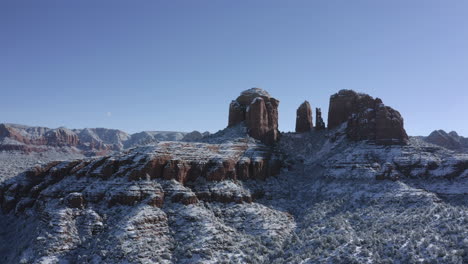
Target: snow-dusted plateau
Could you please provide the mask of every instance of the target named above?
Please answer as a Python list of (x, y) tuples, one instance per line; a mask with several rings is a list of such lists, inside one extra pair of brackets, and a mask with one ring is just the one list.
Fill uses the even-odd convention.
[(279, 102), (265, 91), (255, 88), (243, 92), (229, 107), (229, 127), (215, 133), (144, 132), (132, 135), (116, 130), (94, 129), (75, 130), (38, 128), (7, 124), (0, 125), (0, 263), (461, 263), (468, 263), (468, 157), (463, 138), (454, 133), (437, 132), (431, 137), (407, 137), (401, 115), (378, 99), (344, 89), (331, 97), (327, 128), (317, 108), (314, 126), (310, 104), (306, 102), (298, 108), (296, 133), (282, 133), (278, 131), (277, 109)]

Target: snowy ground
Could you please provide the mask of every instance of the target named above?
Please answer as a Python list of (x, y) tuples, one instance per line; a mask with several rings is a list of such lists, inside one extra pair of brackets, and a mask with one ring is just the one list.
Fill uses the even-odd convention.
[(58, 151), (52, 149), (44, 152), (35, 153), (31, 153), (27, 154), (20, 151), (0, 151), (0, 183), (10, 178), (15, 176), (29, 168), (38, 165), (43, 165), (48, 163), (52, 161), (63, 160), (69, 160), (80, 159), (84, 158), (84, 155), (77, 153), (72, 153), (68, 151), (64, 152)]
[[(198, 181), (184, 186), (177, 182), (158, 179), (142, 183), (156, 186), (155, 190), (164, 190), (166, 194), (163, 208), (139, 204), (132, 206), (119, 205), (111, 208), (99, 203), (85, 210), (70, 209), (57, 206), (60, 202), (51, 200), (40, 219), (33, 211), (17, 217), (11, 215), (1, 218), (0, 238), (13, 243), (0, 243), (0, 255), (5, 255), (5, 263), (22, 260), (26, 263), (34, 263), (38, 251), (43, 257), (39, 263), (67, 263), (66, 261), (82, 263), (458, 263), (468, 263), (468, 179), (465, 172), (453, 175), (459, 163), (468, 157), (412, 139), (409, 146), (385, 147), (347, 141), (340, 130), (331, 132), (322, 131), (308, 134), (283, 134), (278, 149), (285, 154), (286, 164), (280, 175), (264, 180), (208, 182)], [(201, 201), (195, 204), (183, 204), (173, 199), (178, 192), (190, 197), (205, 189), (210, 191), (253, 196), (254, 203), (228, 203)], [(15, 165), (9, 163), (19, 158), (1, 156), (3, 175), (13, 176), (24, 167), (37, 162), (38, 156), (30, 157)], [(231, 139), (241, 137), (244, 131), (236, 129), (221, 131), (203, 140), (207, 142), (228, 144)], [(388, 163), (399, 165), (398, 180), (376, 180), (376, 176), (385, 169)], [(117, 188), (125, 190), (127, 182), (86, 182), (90, 179), (78, 179), (89, 189), (94, 184), (106, 189)], [(68, 183), (76, 181), (72, 177)]]
[[(286, 151), (292, 161), (299, 162), (291, 172), (284, 172), (281, 176), (269, 179), (262, 203), (289, 212), (294, 216), (297, 227), (291, 241), (284, 247), (279, 255), (270, 260), (274, 263), (468, 263), (468, 198), (467, 177), (462, 177), (452, 180), (437, 177), (412, 179), (403, 178), (399, 181), (377, 181), (372, 170), (372, 162), (386, 162), (391, 155), (396, 160), (402, 158), (401, 151), (418, 152), (422, 155), (426, 154), (419, 148), (428, 146), (420, 142), (413, 142), (407, 147), (383, 147), (348, 142), (338, 134), (332, 135), (322, 131), (322, 135), (285, 135), (282, 140), (282, 149)], [(381, 155), (381, 161), (364, 158), (363, 152)], [(442, 149), (435, 156), (442, 156), (448, 153)]]

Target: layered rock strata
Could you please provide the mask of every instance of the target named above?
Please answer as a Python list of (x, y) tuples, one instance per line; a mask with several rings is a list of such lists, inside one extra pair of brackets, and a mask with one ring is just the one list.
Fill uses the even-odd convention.
[[(223, 144), (190, 143), (174, 142), (163, 142), (154, 146), (139, 148), (124, 154), (93, 159), (58, 162), (53, 162), (44, 166), (32, 168), (16, 178), (3, 184), (0, 188), (0, 202), (4, 211), (8, 212), (12, 210), (19, 212), (52, 199), (62, 200), (71, 208), (83, 208), (89, 203), (99, 203), (104, 201), (110, 206), (117, 204), (132, 205), (143, 201), (149, 205), (162, 206), (166, 191), (162, 189), (152, 180), (157, 179), (174, 180), (182, 184), (199, 180), (210, 181), (261, 179), (279, 173), (281, 162), (278, 155), (263, 145), (254, 145), (244, 142)], [(253, 199), (248, 194), (233, 194), (233, 196), (208, 192), (204, 190), (199, 192), (184, 192), (173, 195), (172, 200), (187, 204), (203, 200), (226, 202), (248, 202)]]
[[(262, 179), (279, 172), (281, 163), (278, 154), (249, 138), (243, 138), (215, 144), (179, 142), (161, 142), (153, 146), (141, 147), (117, 155), (81, 160), (55, 162), (33, 168), (5, 182), (0, 185), (1, 225), (0, 238), (10, 242), (12, 236), (22, 243), (20, 250), (15, 243), (1, 245), (2, 261), (8, 263), (189, 263), (197, 262), (210, 263), (232, 261), (233, 251), (236, 256), (233, 262), (244, 262), (248, 255), (240, 245), (251, 244), (251, 239), (257, 236), (280, 242), (273, 246), (278, 249), (294, 230), (294, 221), (288, 213), (274, 209), (256, 202), (259, 198), (256, 188), (250, 188), (248, 179)], [(251, 262), (259, 262), (259, 258), (255, 256)], [(263, 179), (257, 183), (262, 187)]]

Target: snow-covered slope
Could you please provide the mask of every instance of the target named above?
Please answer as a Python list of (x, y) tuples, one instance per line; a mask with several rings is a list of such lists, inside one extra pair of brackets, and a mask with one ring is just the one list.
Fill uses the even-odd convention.
[[(35, 169), (4, 182), (0, 190), (3, 214), (0, 218), (0, 242), (0, 255), (3, 263), (278, 263), (468, 263), (468, 156), (435, 146), (413, 137), (407, 146), (378, 146), (363, 142), (349, 142), (343, 129), (299, 134), (283, 134), (279, 143), (273, 148), (267, 147), (246, 136), (245, 129), (238, 125), (204, 138), (197, 143), (163, 142), (104, 157), (71, 162), (54, 163)], [(282, 169), (278, 175), (274, 175), (277, 160), (282, 160)]]

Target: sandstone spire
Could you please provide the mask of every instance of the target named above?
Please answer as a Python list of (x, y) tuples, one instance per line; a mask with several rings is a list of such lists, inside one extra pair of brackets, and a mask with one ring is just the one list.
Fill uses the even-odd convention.
[(299, 107), (297, 110), (296, 121), (296, 127), (295, 129), (296, 133), (301, 133), (310, 132), (313, 128), (313, 123), (312, 112), (311, 107), (308, 101), (304, 101)]
[(326, 128), (325, 125), (325, 124), (322, 117), (321, 108), (316, 108), (316, 124), (315, 129), (318, 130), (322, 130)]

